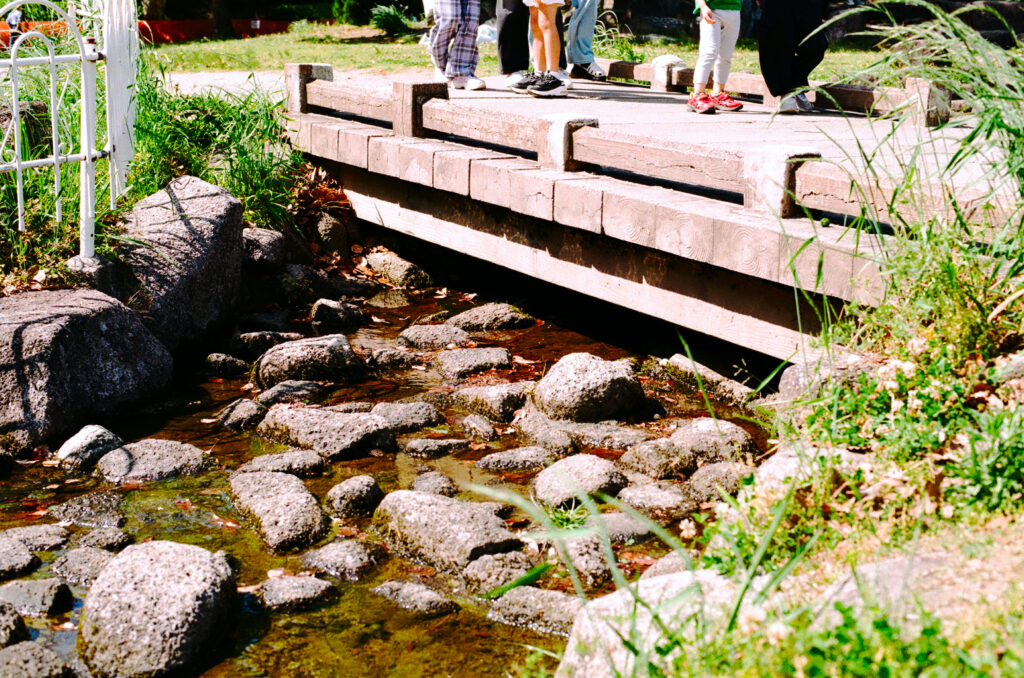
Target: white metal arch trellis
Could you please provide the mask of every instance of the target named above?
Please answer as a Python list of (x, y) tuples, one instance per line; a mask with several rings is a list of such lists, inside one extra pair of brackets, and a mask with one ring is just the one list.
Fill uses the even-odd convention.
[[(11, 84), (10, 121), (1, 145), (8, 149), (13, 141), (13, 153), (10, 160), (0, 158), (0, 173), (15, 172), (19, 231), (25, 231), (26, 204), (24, 186), (24, 172), (43, 167), (53, 167), (56, 203), (55, 216), (58, 222), (63, 219), (62, 204), (61, 164), (80, 163), (80, 193), (79, 256), (88, 259), (95, 258), (94, 240), (96, 208), (96, 161), (102, 158), (109, 158), (112, 207), (126, 188), (127, 167), (133, 155), (134, 103), (133, 89), (138, 54), (137, 13), (134, 0), (99, 0), (93, 3), (103, 25), (104, 49), (99, 50), (95, 36), (84, 36), (79, 26), (79, 17), (72, 4), (67, 12), (49, 0), (16, 0), (0, 7), (0, 18), (7, 17), (12, 10), (32, 6), (45, 7), (57, 20), (59, 30), (66, 31), (75, 52), (57, 55), (52, 37), (37, 29), (27, 30), (11, 41), (9, 58), (0, 59), (0, 70), (7, 69)], [(21, 117), (23, 113), (18, 70), (32, 67), (46, 67), (49, 77), (49, 111), (52, 154), (47, 158), (24, 159)], [(72, 152), (70, 143), (63, 147), (59, 122), (63, 92), (58, 91), (57, 67), (75, 65), (80, 67), (81, 118), (77, 152)], [(97, 149), (97, 63), (106, 59), (106, 111), (108, 143), (104, 149)], [(29, 41), (39, 41), (45, 48), (46, 55), (21, 57), (19, 53)]]

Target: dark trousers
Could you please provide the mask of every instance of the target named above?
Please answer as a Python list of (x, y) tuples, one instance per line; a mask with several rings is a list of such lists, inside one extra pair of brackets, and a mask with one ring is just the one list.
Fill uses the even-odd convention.
[[(531, 36), (529, 24), (529, 8), (520, 0), (496, 0), (497, 57), (501, 74), (509, 74), (522, 70), (528, 70), (531, 57)], [(564, 31), (561, 11), (555, 13), (559, 35), (564, 37)], [(561, 37), (562, 47), (559, 59), (560, 68), (566, 68), (566, 60), (564, 46), (564, 38)]]
[(759, 30), (759, 59), (764, 80), (772, 95), (778, 97), (784, 96), (800, 88), (808, 86), (808, 76), (823, 59), (827, 48), (827, 40), (822, 32), (811, 35), (823, 22), (823, 0), (762, 0)]

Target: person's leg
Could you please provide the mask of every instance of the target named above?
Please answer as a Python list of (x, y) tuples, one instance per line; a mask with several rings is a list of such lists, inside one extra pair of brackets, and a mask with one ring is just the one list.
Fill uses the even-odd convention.
[(697, 96), (704, 92), (719, 50), (721, 32), (720, 25), (716, 23), (712, 24), (700, 17), (699, 22), (700, 37), (699, 42), (699, 51), (694, 70), (693, 83), (693, 94)]
[(436, 0), (434, 7), (434, 25), (430, 33), (429, 48), (435, 66), (449, 77), (455, 75), (447, 69), (449, 61), (449, 46), (459, 29), (461, 10), (461, 0)]
[(567, 61), (565, 45), (565, 28), (561, 9), (561, 5), (557, 5), (555, 9), (554, 15), (557, 37), (558, 35), (558, 48), (559, 52), (558, 63), (558, 69), (565, 70), (567, 66)]
[(554, 4), (541, 4), (539, 8), (537, 24), (542, 36), (543, 48), (543, 54), (538, 53), (537, 62), (543, 70), (553, 73), (559, 69), (559, 57), (561, 49), (561, 41), (557, 26), (556, 14), (558, 14), (560, 5)]
[(538, 72), (545, 71), (547, 62), (545, 46), (545, 38), (540, 23), (540, 8), (535, 6), (529, 6), (529, 16), (532, 39), (533, 58)]
[(822, 61), (829, 45), (823, 31), (817, 31), (823, 22), (823, 4), (821, 0), (811, 0), (801, 4), (801, 12), (795, 16), (795, 34), (799, 43), (796, 48), (793, 69), (794, 88), (807, 87), (809, 75)]
[(497, 53), (500, 73), (505, 75), (528, 69), (530, 60), (531, 38), (529, 34), (530, 14), (528, 7), (520, 0), (497, 0), (496, 9)]
[(785, 97), (795, 88), (793, 73), (796, 46), (798, 42), (795, 35), (793, 14), (802, 7), (802, 3), (796, 3), (791, 0), (762, 0), (761, 5), (762, 15), (759, 24), (759, 58), (762, 75), (771, 94), (777, 97)]
[(565, 37), (567, 59), (569, 63), (581, 65), (592, 63), (595, 59), (592, 47), (597, 16), (600, 0), (572, 0), (573, 12)]
[(741, 22), (741, 13), (736, 10), (717, 10), (713, 13), (719, 24), (719, 42), (717, 52), (717, 58), (714, 65), (713, 74), (714, 82), (713, 95), (717, 95), (725, 89), (730, 71), (733, 54), (740, 30)]
[(460, 23), (450, 50), (448, 73), (453, 76), (473, 76), (478, 61), (477, 32), (479, 22), (480, 0), (461, 0), (460, 7)]

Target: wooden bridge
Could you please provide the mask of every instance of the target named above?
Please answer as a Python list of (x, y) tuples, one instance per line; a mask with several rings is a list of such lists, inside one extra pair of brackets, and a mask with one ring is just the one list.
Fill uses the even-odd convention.
[[(738, 94), (751, 98), (742, 112), (702, 117), (686, 112), (682, 90), (689, 74), (678, 62), (649, 65), (605, 63), (612, 76), (651, 84), (577, 83), (569, 98), (549, 100), (511, 94), (494, 78), (485, 92), (450, 91), (442, 84), (334, 72), (330, 65), (290, 65), (286, 70), (290, 130), (297, 147), (340, 178), (359, 218), (778, 358), (791, 359), (821, 327), (815, 309), (821, 302), (875, 304), (885, 295), (885, 237), (820, 221), (824, 213), (835, 223), (875, 210), (886, 216), (901, 172), (899, 151), (879, 154), (869, 168), (862, 158), (881, 143), (910, 145), (948, 112), (948, 103), (924, 81), (910, 81), (904, 89), (879, 90), (833, 85), (818, 104), (848, 111), (788, 117), (773, 116), (773, 103), (758, 76), (736, 75), (729, 81)], [(937, 167), (955, 150), (957, 138), (935, 137), (928, 161)], [(899, 126), (848, 113), (852, 110), (872, 114), (907, 111), (916, 123)], [(975, 177), (964, 176), (964, 196)]]

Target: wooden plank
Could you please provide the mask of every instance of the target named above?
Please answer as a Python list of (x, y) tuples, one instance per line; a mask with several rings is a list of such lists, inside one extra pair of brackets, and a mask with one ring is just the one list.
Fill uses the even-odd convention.
[(457, 144), (451, 144), (451, 150), (439, 151), (434, 153), (433, 187), (443, 191), (452, 192), (465, 196), (470, 195), (471, 164), (475, 161), (480, 160), (504, 158), (513, 158), (514, 156), (493, 151), (472, 148)]
[(675, 182), (741, 193), (743, 189), (744, 164), (740, 153), (719, 147), (680, 141), (666, 141), (636, 136), (599, 128), (586, 127), (575, 131), (573, 138), (573, 159), (593, 166), (613, 168)]
[(476, 200), (506, 208), (511, 206), (511, 174), (515, 172), (536, 169), (538, 164), (517, 157), (473, 160), (470, 166), (470, 196)]
[[(807, 349), (808, 336), (801, 334), (791, 292), (773, 283), (759, 281), (643, 248), (605, 245), (597, 235), (573, 229), (559, 229), (530, 220), (518, 223), (484, 205), (462, 202), (448, 203), (433, 195), (388, 185), (387, 179), (349, 168), (341, 175), (355, 213), (360, 218), (382, 226), (611, 303), (617, 304), (787, 361)], [(814, 331), (812, 313), (802, 308), (807, 331)]]
[(434, 99), (424, 104), (422, 108), (423, 127), (437, 133), (462, 137), (500, 146), (532, 152), (538, 151), (537, 121), (529, 116), (500, 112), (480, 107), (476, 107), (458, 102)]
[(394, 114), (393, 99), (391, 92), (374, 89), (354, 87), (350, 84), (328, 81), (317, 80), (309, 82), (306, 86), (306, 102), (308, 106), (336, 112), (343, 114), (391, 123)]

